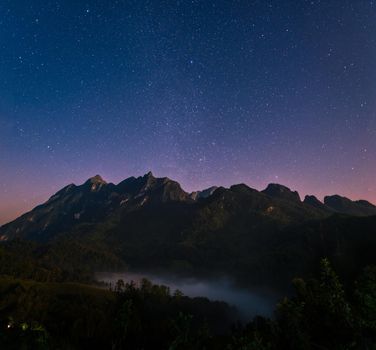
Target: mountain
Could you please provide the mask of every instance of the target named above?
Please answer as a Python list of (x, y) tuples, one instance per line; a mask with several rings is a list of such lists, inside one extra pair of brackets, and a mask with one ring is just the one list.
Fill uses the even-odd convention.
[[(301, 201), (298, 193), (278, 184), (271, 184), (261, 192), (244, 184), (208, 189), (194, 195), (186, 193), (177, 182), (167, 178), (157, 178), (150, 172), (140, 177), (130, 177), (116, 185), (105, 181), (98, 175), (91, 178), (81, 185), (68, 185), (51, 197), (48, 201), (10, 223), (0, 227), (0, 235), (7, 250), (22, 257), (22, 250), (43, 275), (47, 266), (53, 266), (54, 271), (69, 270), (72, 275), (78, 267), (97, 271), (127, 264), (131, 269), (160, 270), (192, 275), (203, 274), (225, 274), (244, 284), (282, 285), (298, 274), (305, 275), (310, 273), (321, 257), (328, 256), (338, 263), (338, 268), (360, 269), (366, 263), (374, 262), (376, 216), (364, 217), (365, 213), (373, 214), (373, 205), (364, 201), (344, 201), (346, 205), (339, 206), (336, 201), (328, 199), (323, 204), (311, 195)], [(35, 247), (15, 245), (16, 238), (35, 242)], [(362, 217), (349, 217), (349, 206), (353, 212)], [(10, 255), (4, 255), (4, 263), (12, 259)], [(18, 258), (20, 270), (25, 270), (23, 263)]]
[(300, 197), (297, 191), (291, 191), (288, 187), (278, 184), (269, 184), (266, 189), (262, 191), (264, 193), (272, 197), (274, 197), (287, 200), (289, 201), (293, 201), (300, 202)]
[(58, 234), (68, 231), (74, 226), (84, 223), (93, 223), (103, 221), (120, 208), (125, 207), (129, 210), (133, 210), (148, 204), (158, 204), (173, 201), (192, 201), (188, 193), (182, 190), (178, 183), (167, 178), (156, 178), (150, 173), (138, 178), (131, 177), (116, 185), (106, 182), (98, 175), (89, 179), (83, 184), (79, 186), (72, 184), (65, 187), (52, 196), (48, 201), (27, 213), (10, 223), (0, 227), (0, 237), (4, 239), (17, 237), (42, 241), (48, 240)]
[(320, 209), (326, 211), (332, 211), (332, 209), (317, 199), (315, 196), (311, 195), (307, 195), (306, 197), (305, 195), (304, 203), (305, 203), (318, 209)]
[(196, 200), (209, 197), (210, 196), (211, 196), (218, 187), (217, 186), (213, 186), (201, 191), (196, 191), (191, 193), (190, 196), (193, 200)]
[(376, 215), (376, 206), (364, 200), (353, 201), (345, 197), (337, 195), (327, 196), (324, 198), (324, 202), (327, 207), (336, 212), (350, 215), (359, 216), (365, 216)]
[[(178, 208), (184, 208), (192, 213), (200, 211), (202, 206), (207, 208), (217, 201), (221, 203), (218, 213), (231, 203), (240, 212), (251, 213), (259, 217), (253, 225), (267, 218), (281, 225), (290, 222), (298, 222), (317, 217), (321, 217), (324, 213), (301, 202), (299, 194), (282, 185), (270, 184), (266, 190), (260, 192), (243, 184), (233, 185), (229, 189), (214, 187), (189, 194), (184, 191), (178, 183), (168, 178), (157, 178), (150, 172), (143, 176), (128, 178), (116, 185), (105, 181), (98, 175), (90, 178), (81, 185), (70, 184), (56, 193), (46, 202), (10, 223), (0, 227), (0, 235), (3, 239), (21, 238), (39, 241), (48, 241), (67, 232), (83, 224), (102, 224), (117, 218), (129, 220), (133, 211), (137, 211), (145, 207), (145, 211), (156, 213), (168, 204), (173, 204), (168, 207), (171, 213)], [(173, 221), (174, 218), (170, 218), (166, 221)]]

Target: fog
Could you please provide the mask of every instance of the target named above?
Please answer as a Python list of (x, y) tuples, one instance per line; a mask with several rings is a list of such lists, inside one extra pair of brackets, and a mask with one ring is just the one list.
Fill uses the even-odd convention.
[(253, 290), (243, 289), (238, 287), (228, 278), (223, 278), (214, 280), (191, 278), (180, 278), (175, 276), (171, 276), (159, 274), (143, 273), (135, 273), (127, 272), (125, 273), (98, 273), (96, 277), (98, 281), (105, 282), (114, 286), (117, 281), (121, 279), (125, 282), (133, 281), (137, 283), (143, 278), (146, 278), (155, 284), (161, 284), (169, 287), (172, 293), (178, 289), (185, 295), (192, 297), (205, 297), (213, 301), (224, 301), (229, 304), (236, 307), (242, 320), (251, 320), (255, 315), (272, 316), (273, 311), (279, 298), (276, 294), (269, 291), (262, 291), (256, 288)]

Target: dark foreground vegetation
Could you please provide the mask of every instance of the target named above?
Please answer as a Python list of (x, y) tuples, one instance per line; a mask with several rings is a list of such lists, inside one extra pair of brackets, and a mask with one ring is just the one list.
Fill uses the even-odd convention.
[(168, 287), (154, 285), (145, 279), (138, 285), (119, 281), (112, 291), (76, 283), (46, 283), (2, 277), (0, 281), (0, 349), (180, 349), (184, 350), (203, 349), (245, 350), (282, 349), (376, 349), (376, 267), (369, 267), (348, 287), (344, 288), (327, 260), (322, 260), (320, 272), (316, 278), (307, 280), (297, 279), (293, 281), (295, 292), (293, 297), (284, 299), (277, 305), (273, 319), (258, 317), (245, 326), (236, 323), (236, 311), (223, 302), (212, 302), (204, 298), (188, 298), (178, 291), (170, 292)]

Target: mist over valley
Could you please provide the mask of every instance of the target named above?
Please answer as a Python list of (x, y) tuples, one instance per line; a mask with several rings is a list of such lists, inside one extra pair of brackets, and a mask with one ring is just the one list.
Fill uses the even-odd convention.
[(154, 284), (168, 286), (173, 294), (177, 290), (190, 297), (202, 297), (207, 298), (212, 301), (223, 301), (236, 308), (242, 321), (248, 321), (258, 314), (267, 317), (272, 316), (275, 305), (279, 298), (275, 292), (255, 288), (251, 290), (239, 287), (229, 277), (225, 277), (214, 279), (209, 279), (181, 277), (170, 274), (155, 274), (144, 272), (112, 272), (96, 273), (95, 277), (98, 281), (107, 283), (110, 288), (114, 288), (118, 280), (122, 280), (127, 283), (132, 281), (139, 284), (142, 279), (146, 278)]

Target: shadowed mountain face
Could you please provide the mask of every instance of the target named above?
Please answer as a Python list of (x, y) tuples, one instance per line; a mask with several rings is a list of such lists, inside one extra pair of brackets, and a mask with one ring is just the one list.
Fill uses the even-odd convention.
[[(271, 184), (263, 191), (258, 191), (243, 184), (233, 185), (228, 189), (219, 187), (192, 194), (185, 193), (178, 183), (167, 178), (155, 178), (151, 172), (141, 177), (131, 177), (117, 184), (107, 183), (99, 176), (91, 178), (81, 185), (68, 185), (54, 195), (46, 202), (12, 222), (0, 228), (0, 237), (11, 245), (14, 238), (34, 241), (46, 247), (37, 251), (38, 257), (42, 254), (46, 260), (61, 257), (57, 264), (66, 263), (66, 250), (80, 263), (84, 262), (99, 269), (123, 262), (136, 269), (158, 269), (190, 274), (213, 273), (218, 272), (230, 275), (246, 284), (255, 283), (275, 284), (288, 282), (294, 275), (308, 273), (322, 256), (331, 256), (339, 261), (342, 265), (347, 264), (347, 256), (359, 256), (363, 246), (376, 248), (372, 232), (376, 224), (374, 218), (361, 218), (354, 224), (346, 224), (350, 219), (337, 213), (355, 214), (359, 216), (371, 215), (375, 207), (366, 201), (353, 202), (347, 199), (327, 197), (324, 204), (312, 196), (307, 196), (302, 203), (298, 193), (281, 185)], [(374, 254), (364, 254), (365, 261), (371, 261)], [(338, 230), (345, 230), (348, 235), (343, 239)], [(84, 249), (85, 255), (78, 253)]]
[[(259, 217), (257, 221), (275, 221), (281, 224), (319, 217), (325, 214), (322, 210), (318, 210), (314, 207), (301, 202), (298, 193), (280, 185), (272, 184), (265, 190), (260, 192), (242, 184), (233, 186), (229, 189), (213, 187), (206, 190), (187, 194), (178, 183), (167, 178), (156, 178), (150, 173), (138, 178), (132, 177), (128, 178), (116, 185), (106, 182), (98, 175), (89, 179), (83, 184), (79, 186), (71, 184), (59, 191), (46, 202), (12, 222), (0, 228), (0, 235), (3, 240), (16, 237), (43, 241), (47, 241), (84, 223), (102, 223), (115, 217), (126, 218), (134, 211), (143, 210), (157, 212), (167, 204), (172, 214), (176, 208), (183, 207), (190, 212), (198, 213), (202, 207), (210, 208), (215, 202), (221, 202), (219, 212), (223, 211), (227, 206), (232, 205), (237, 212), (250, 212)], [(241, 207), (243, 201), (245, 206)]]
[(218, 187), (217, 186), (213, 186), (211, 187), (201, 191), (192, 192), (190, 195), (191, 198), (195, 200), (196, 200), (209, 197), (210, 196), (211, 196)]
[[(281, 226), (325, 217), (335, 212), (339, 213), (359, 216), (376, 215), (376, 207), (367, 201), (353, 201), (337, 195), (325, 197), (325, 203), (320, 202), (315, 196), (306, 196), (302, 203), (298, 193), (282, 185), (276, 184), (269, 184), (265, 190), (260, 192), (243, 184), (233, 185), (229, 189), (214, 187), (189, 194), (184, 191), (178, 183), (167, 178), (157, 178), (150, 172), (141, 177), (130, 177), (116, 185), (106, 182), (98, 175), (89, 179), (83, 184), (79, 186), (71, 184), (60, 190), (45, 203), (37, 207), (10, 223), (0, 227), (0, 236), (2, 240), (11, 239), (16, 237), (41, 241), (47, 241), (71, 231), (75, 227), (84, 224), (102, 224), (108, 221), (124, 220), (137, 214), (131, 214), (136, 211), (152, 213), (157, 213), (167, 207), (171, 214), (178, 210), (185, 210), (183, 221), (190, 216), (189, 225), (193, 225), (202, 210), (210, 211), (213, 206), (219, 206), (213, 214), (222, 222), (233, 219), (239, 216), (243, 218), (252, 219), (251, 226), (256, 228), (266, 223)], [(173, 223), (175, 218), (165, 219)], [(237, 225), (242, 220), (237, 219)], [(145, 223), (140, 223), (140, 228)]]
[(182, 190), (178, 183), (167, 178), (155, 178), (151, 172), (142, 177), (126, 179), (117, 185), (107, 183), (98, 175), (89, 179), (83, 184), (79, 186), (71, 184), (65, 187), (54, 195), (45, 203), (35, 208), (14, 221), (0, 228), (0, 235), (1, 239), (18, 237), (43, 241), (53, 238), (56, 234), (60, 234), (79, 224), (100, 222), (105, 220), (119, 209), (126, 208), (130, 211), (151, 204), (159, 204), (171, 201), (184, 201), (188, 203), (192, 200), (188, 194)]
[(332, 211), (332, 209), (317, 199), (315, 196), (311, 195), (307, 195), (306, 197), (305, 195), (304, 203), (305, 203), (318, 209), (320, 209), (328, 212), (331, 211)]
[(266, 189), (262, 191), (264, 193), (272, 197), (274, 197), (287, 200), (289, 201), (293, 201), (300, 202), (300, 197), (297, 191), (292, 191), (288, 188), (282, 185), (276, 184), (269, 184)]
[(334, 195), (332, 196), (325, 196), (324, 201), (325, 205), (330, 209), (336, 212), (350, 215), (359, 216), (365, 216), (376, 215), (376, 207), (372, 204), (365, 200), (353, 201), (345, 197), (342, 197), (338, 195)]

